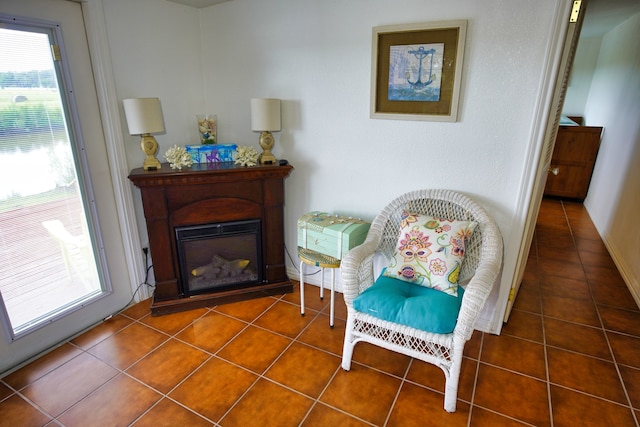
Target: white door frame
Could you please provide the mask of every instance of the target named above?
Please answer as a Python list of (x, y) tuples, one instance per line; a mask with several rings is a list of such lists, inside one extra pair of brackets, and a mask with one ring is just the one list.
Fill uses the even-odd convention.
[(115, 201), (119, 219), (132, 292), (136, 301), (147, 299), (150, 295), (147, 286), (141, 286), (136, 294), (139, 285), (144, 281), (147, 267), (144, 261), (139, 231), (137, 224), (132, 193), (132, 186), (128, 179), (129, 172), (127, 164), (123, 131), (112, 68), (102, 0), (82, 0), (82, 8), (87, 34), (91, 59), (94, 66), (93, 70), (101, 113), (103, 129), (107, 143), (108, 158), (114, 190), (116, 196)]
[[(102, 193), (96, 192), (101, 226), (108, 226), (109, 232), (102, 232), (107, 248), (107, 263), (114, 291), (79, 309), (11, 342), (5, 337), (0, 337), (0, 375), (13, 371), (44, 353), (54, 349), (73, 335), (100, 322), (105, 318), (123, 308), (135, 296), (136, 300), (148, 298), (148, 288), (140, 285), (144, 282), (147, 268), (139, 237), (132, 194), (132, 186), (127, 179), (128, 171), (123, 140), (123, 135), (108, 45), (102, 0), (86, 0), (76, 1), (75, 9), (69, 7), (73, 2), (66, 0), (10, 0), (3, 3), (3, 13), (49, 20), (56, 14), (75, 19), (71, 24), (76, 31), (77, 23), (83, 24), (81, 40), (77, 37), (65, 37), (66, 50), (74, 52), (74, 61), (82, 66), (82, 70), (91, 69), (93, 73), (83, 73), (81, 79), (89, 75), (88, 79), (82, 80), (74, 79), (75, 93), (96, 93), (97, 97), (85, 103), (82, 110), (88, 120), (84, 120), (82, 132), (91, 134), (92, 146), (88, 148), (94, 157), (91, 169), (92, 174), (98, 174), (99, 178), (92, 178), (93, 185), (101, 189)], [(78, 55), (79, 51), (88, 52), (88, 57)], [(0, 328), (0, 335), (7, 334)]]
[(537, 218), (549, 170), (569, 78), (584, 16), (586, 0), (582, 0), (582, 8), (575, 22), (571, 22), (571, 13), (575, 2), (571, 1), (564, 5), (566, 10), (558, 15), (562, 21), (557, 27), (561, 32), (556, 40), (558, 48), (549, 77), (544, 99), (549, 99), (549, 103), (541, 103), (537, 122), (545, 124), (539, 127), (538, 133), (542, 133), (541, 145), (536, 145), (536, 151), (529, 157), (533, 160), (529, 165), (537, 165), (530, 191), (524, 191), (520, 194), (530, 195), (527, 208), (522, 238), (520, 245), (514, 274), (506, 301), (503, 321), (507, 322), (511, 313), (519, 288), (523, 279), (532, 242)]

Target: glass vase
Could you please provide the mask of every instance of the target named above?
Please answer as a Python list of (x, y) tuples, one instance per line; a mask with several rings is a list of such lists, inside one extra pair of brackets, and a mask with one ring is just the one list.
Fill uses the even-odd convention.
[(217, 115), (197, 115), (198, 131), (200, 138), (201, 144), (210, 145), (217, 143)]

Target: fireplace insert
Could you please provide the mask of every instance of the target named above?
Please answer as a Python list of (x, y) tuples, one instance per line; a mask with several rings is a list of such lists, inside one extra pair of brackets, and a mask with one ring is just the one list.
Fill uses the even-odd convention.
[(186, 297), (203, 293), (219, 292), (251, 286), (262, 282), (261, 223), (259, 219), (190, 226), (175, 227), (175, 232), (180, 273), (182, 295)]

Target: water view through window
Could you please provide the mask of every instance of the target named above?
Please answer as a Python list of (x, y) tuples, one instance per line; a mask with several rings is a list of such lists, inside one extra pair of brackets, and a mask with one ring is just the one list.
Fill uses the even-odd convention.
[(14, 337), (32, 328), (46, 323), (99, 294), (102, 290), (86, 203), (83, 197), (83, 182), (78, 170), (79, 160), (71, 135), (63, 89), (56, 72), (52, 50), (52, 34), (41, 28), (5, 28), (0, 28), (0, 295), (4, 318), (8, 317)]

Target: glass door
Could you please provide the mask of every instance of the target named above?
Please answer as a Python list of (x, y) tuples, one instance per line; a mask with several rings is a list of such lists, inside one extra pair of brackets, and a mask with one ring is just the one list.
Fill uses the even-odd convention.
[(81, 172), (83, 163), (83, 147), (76, 139), (71, 124), (70, 91), (64, 89), (64, 79), (60, 78), (62, 69), (54, 29), (5, 22), (0, 29), (0, 302), (0, 311), (9, 327), (9, 334), (14, 339), (83, 305), (103, 292), (98, 254), (98, 236), (88, 230), (97, 230), (91, 212), (91, 185)]

